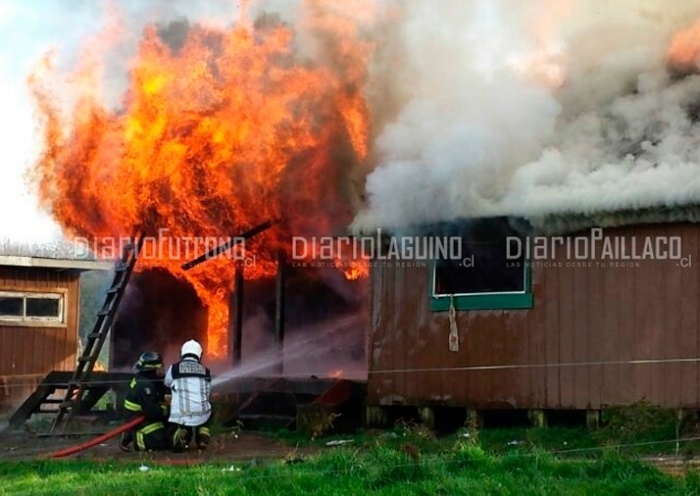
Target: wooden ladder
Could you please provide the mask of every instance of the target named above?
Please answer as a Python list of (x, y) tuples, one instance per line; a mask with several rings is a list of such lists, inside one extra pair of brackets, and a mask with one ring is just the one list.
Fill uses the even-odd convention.
[(90, 378), (97, 360), (111, 328), (113, 321), (137, 260), (138, 255), (143, 245), (143, 234), (139, 234), (131, 238), (129, 243), (123, 247), (121, 259), (117, 262), (113, 281), (106, 293), (105, 301), (102, 309), (97, 312), (97, 319), (91, 332), (87, 335), (87, 339), (81, 355), (78, 359), (76, 368), (71, 378), (68, 382), (63, 401), (58, 404), (58, 411), (51, 428), (52, 433), (63, 423), (63, 431), (71, 420), (79, 411), (83, 402), (84, 393), (90, 388)]

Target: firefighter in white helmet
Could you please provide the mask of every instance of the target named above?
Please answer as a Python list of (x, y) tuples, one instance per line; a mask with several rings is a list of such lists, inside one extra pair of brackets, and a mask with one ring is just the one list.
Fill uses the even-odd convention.
[(165, 386), (171, 389), (171, 401), (169, 421), (172, 425), (171, 441), (174, 450), (179, 452), (189, 447), (193, 441), (199, 449), (205, 449), (208, 445), (210, 438), (209, 426), (211, 421), (212, 411), (210, 400), (211, 388), (211, 371), (201, 363), (202, 353), (202, 346), (196, 340), (189, 340), (182, 345), (180, 361), (170, 366), (167, 371), (164, 380)]

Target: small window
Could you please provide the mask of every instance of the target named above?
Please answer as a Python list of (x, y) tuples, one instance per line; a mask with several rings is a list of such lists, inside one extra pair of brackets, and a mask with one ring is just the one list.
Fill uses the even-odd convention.
[(16, 317), (21, 318), (23, 315), (23, 304), (24, 306), (23, 298), (19, 297), (11, 296), (0, 296), (0, 317)]
[(472, 221), (467, 225), (462, 235), (462, 260), (437, 260), (432, 271), (432, 309), (438, 311), (448, 310), (453, 301), (457, 310), (486, 310), (532, 308), (529, 267), (524, 256), (515, 259), (510, 252), (515, 238), (523, 237), (511, 227), (507, 219), (495, 218)]
[(60, 293), (5, 292), (0, 292), (0, 322), (10, 323), (14, 324), (21, 323), (24, 325), (38, 324), (62, 324), (64, 321), (64, 295)]
[(42, 298), (28, 297), (26, 300), (26, 317), (60, 317), (60, 300), (57, 298), (48, 298), (44, 297)]

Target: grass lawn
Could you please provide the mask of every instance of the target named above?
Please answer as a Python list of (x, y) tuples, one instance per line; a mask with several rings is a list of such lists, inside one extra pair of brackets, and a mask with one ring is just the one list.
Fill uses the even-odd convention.
[(257, 464), (243, 463), (200, 466), (166, 466), (113, 463), (74, 461), (37, 461), (18, 463), (0, 462), (0, 494), (51, 495), (263, 495), (315, 494), (322, 495), (374, 494), (381, 495), (446, 495), (459, 494), (482, 495), (541, 495), (545, 494), (568, 495), (612, 494), (627, 495), (655, 494), (674, 495), (700, 495), (700, 476), (693, 472), (685, 477), (671, 477), (648, 465), (622, 457), (614, 451), (602, 451), (593, 459), (562, 459), (538, 450), (518, 450), (503, 454), (491, 454), (470, 441), (455, 441), (449, 449), (444, 446), (441, 452), (423, 452), (411, 438), (408, 443), (403, 440), (378, 441), (356, 447), (346, 446), (330, 449), (315, 457), (304, 460), (284, 460)]
[[(313, 444), (322, 448), (317, 456), (270, 461), (219, 463), (196, 466), (169, 466), (144, 463), (69, 461), (0, 462), (0, 494), (43, 495), (286, 495), (306, 494), (329, 495), (527, 495), (700, 495), (700, 474), (691, 470), (684, 477), (668, 475), (638, 459), (651, 454), (675, 454), (691, 458), (700, 453), (697, 431), (682, 432), (673, 414), (643, 407), (611, 415), (603, 429), (565, 428), (541, 428), (466, 430), (440, 438), (420, 425), (404, 424), (387, 431), (371, 431), (352, 436), (352, 442), (338, 447), (325, 447), (330, 439), (348, 439), (342, 435), (313, 440), (298, 433), (286, 431), (267, 433), (292, 445)], [(678, 435), (686, 439), (676, 443)]]

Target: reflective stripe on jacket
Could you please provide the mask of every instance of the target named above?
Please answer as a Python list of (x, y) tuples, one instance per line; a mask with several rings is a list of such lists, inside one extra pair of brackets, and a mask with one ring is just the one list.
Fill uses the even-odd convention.
[(160, 379), (151, 373), (138, 373), (131, 381), (124, 402), (124, 409), (135, 414), (144, 414), (145, 420), (135, 429), (137, 445), (140, 439), (143, 445), (143, 436), (147, 435), (165, 427), (164, 422), (167, 421), (169, 411), (168, 406), (164, 403), (165, 399), (166, 388)]
[(165, 378), (165, 385), (171, 389), (171, 397), (170, 422), (186, 426), (198, 426), (207, 422), (211, 415), (210, 395), (211, 391), (211, 371), (199, 362), (196, 358), (185, 356), (182, 360), (168, 368)]

